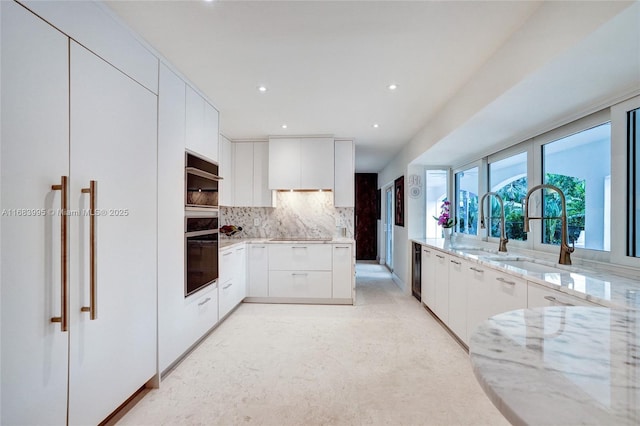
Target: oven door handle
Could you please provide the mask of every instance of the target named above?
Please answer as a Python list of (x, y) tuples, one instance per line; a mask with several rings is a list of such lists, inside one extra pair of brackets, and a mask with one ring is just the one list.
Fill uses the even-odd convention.
[(207, 235), (218, 234), (218, 230), (216, 229), (211, 229), (207, 230), (203, 230), (197, 231), (185, 232), (185, 237), (194, 237)]

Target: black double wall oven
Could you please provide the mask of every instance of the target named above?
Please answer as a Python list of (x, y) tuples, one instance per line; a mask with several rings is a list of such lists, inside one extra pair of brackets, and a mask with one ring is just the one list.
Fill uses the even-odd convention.
[(185, 297), (217, 282), (219, 270), (218, 265), (219, 222), (218, 193), (218, 184), (221, 179), (218, 175), (218, 166), (191, 154), (187, 152), (186, 157), (185, 180)]

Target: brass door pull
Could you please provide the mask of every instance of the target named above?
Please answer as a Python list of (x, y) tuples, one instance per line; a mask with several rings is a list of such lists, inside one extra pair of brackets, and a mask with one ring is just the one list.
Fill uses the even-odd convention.
[(97, 181), (91, 179), (89, 188), (82, 188), (81, 193), (88, 193), (90, 198), (89, 203), (90, 231), (90, 306), (85, 306), (81, 307), (81, 312), (86, 312), (90, 313), (90, 320), (94, 320), (97, 319), (97, 276), (96, 253), (96, 210), (97, 188)]
[(60, 213), (61, 221), (61, 317), (51, 317), (51, 323), (60, 323), (62, 332), (68, 331), (68, 319), (69, 315), (68, 296), (68, 216), (67, 212), (68, 208), (68, 176), (61, 176), (61, 183), (52, 185), (51, 189), (55, 191), (61, 190), (61, 209)]

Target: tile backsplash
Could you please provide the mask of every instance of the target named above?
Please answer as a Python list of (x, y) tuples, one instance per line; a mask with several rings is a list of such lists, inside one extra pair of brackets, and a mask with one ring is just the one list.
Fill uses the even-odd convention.
[(354, 234), (354, 208), (338, 208), (333, 206), (333, 194), (329, 192), (312, 191), (308, 192), (276, 192), (276, 207), (220, 207), (220, 226), (231, 225), (242, 227), (243, 231), (230, 238), (328, 238), (341, 237), (341, 227), (346, 228), (346, 237), (353, 238)]

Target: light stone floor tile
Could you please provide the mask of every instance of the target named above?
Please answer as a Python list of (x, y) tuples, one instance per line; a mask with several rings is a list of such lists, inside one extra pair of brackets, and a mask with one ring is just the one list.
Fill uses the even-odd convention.
[(393, 282), (388, 271), (381, 265), (360, 262), (357, 266), (357, 298), (354, 306), (243, 304), (161, 382), (160, 389), (152, 390), (118, 421), (119, 425), (432, 425), (504, 425), (508, 423), (486, 397), (473, 375), (467, 354), (415, 298), (404, 294)]

